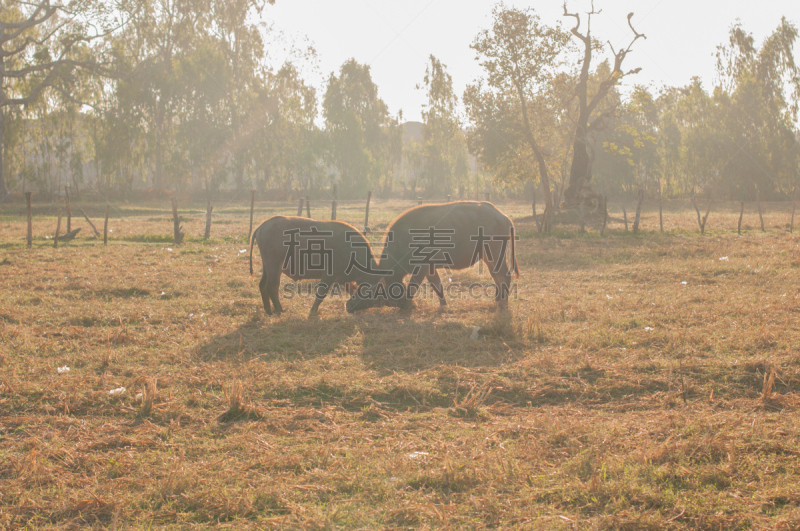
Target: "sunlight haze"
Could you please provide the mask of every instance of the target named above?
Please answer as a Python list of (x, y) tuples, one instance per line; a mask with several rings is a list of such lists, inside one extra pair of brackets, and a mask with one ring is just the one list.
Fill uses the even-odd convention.
[[(482, 72), (469, 46), (478, 32), (490, 26), (493, 3), (480, 1), (414, 0), (395, 2), (368, 0), (346, 0), (338, 2), (298, 0), (278, 0), (263, 11), (263, 19), (300, 47), (306, 39), (316, 48), (320, 72), (304, 72), (322, 95), (328, 75), (350, 57), (370, 65), (372, 76), (393, 114), (402, 108), (404, 120), (420, 120), (424, 93), (415, 87), (423, 80), (428, 55), (433, 54), (445, 64), (452, 77), (456, 93), (460, 98), (466, 85), (481, 76)], [(729, 29), (739, 19), (747, 31), (753, 34), (758, 45), (778, 26), (783, 15), (796, 25), (800, 20), (800, 7), (794, 1), (730, 2), (700, 2), (684, 0), (646, 0), (642, 1), (595, 2), (602, 13), (592, 18), (593, 34), (603, 41), (610, 40), (615, 47), (628, 44), (631, 34), (626, 22), (627, 13), (634, 11), (633, 23), (638, 32), (646, 34), (647, 40), (638, 42), (625, 62), (626, 68), (642, 67), (640, 74), (625, 79), (625, 85), (642, 84), (654, 87), (686, 85), (694, 75), (701, 77), (707, 90), (715, 80), (715, 50), (718, 45), (727, 42)], [(533, 8), (545, 24), (572, 27), (573, 20), (563, 16), (562, 3), (553, 1), (508, 1), (508, 6)], [(588, 2), (572, 1), (568, 5), (570, 11), (587, 12)], [(269, 60), (276, 66), (284, 59), (275, 51)]]

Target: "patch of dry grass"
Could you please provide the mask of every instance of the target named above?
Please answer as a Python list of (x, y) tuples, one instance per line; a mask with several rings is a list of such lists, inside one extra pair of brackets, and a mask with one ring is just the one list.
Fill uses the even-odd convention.
[[(657, 212), (645, 211), (642, 234), (634, 237), (614, 222), (604, 238), (561, 224), (551, 236), (537, 236), (526, 204), (501, 206), (517, 220), (521, 277), (510, 313), (494, 311), (493, 300), (453, 296), (443, 311), (434, 296), (419, 300), (411, 315), (387, 308), (347, 316), (343, 296), (324, 302), (317, 320), (306, 320), (312, 297), (285, 299), (283, 317), (265, 316), (255, 282), (249, 279), (244, 245), (248, 211), (240, 205), (222, 206), (209, 243), (191, 240), (203, 231), (201, 209), (186, 224), (188, 244), (124, 240), (123, 234), (170, 234), (167, 208), (138, 208), (110, 225), (116, 230), (108, 248), (83, 238), (55, 249), (43, 237), (48, 220), (36, 220), (34, 249), (24, 249), (24, 218), (9, 213), (0, 232), (0, 358), (0, 527), (12, 529), (265, 527), (618, 529), (797, 528), (800, 524), (798, 393), (800, 389), (800, 241), (777, 227), (789, 220), (783, 211), (766, 206), (768, 231), (751, 230), (737, 237), (738, 204), (712, 210), (704, 237), (698, 234), (694, 211), (673, 204), (665, 214), (666, 234), (657, 233)], [(405, 204), (377, 202), (371, 208), (371, 226), (384, 227)], [(490, 281), (477, 267), (446, 278), (448, 285)], [(363, 220), (363, 204), (339, 206), (339, 219)], [(293, 205), (264, 204), (260, 211), (292, 213)]]

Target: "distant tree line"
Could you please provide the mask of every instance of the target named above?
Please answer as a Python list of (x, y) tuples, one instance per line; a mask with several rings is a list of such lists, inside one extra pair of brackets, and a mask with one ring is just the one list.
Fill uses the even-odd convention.
[(730, 41), (717, 48), (717, 81), (709, 92), (697, 78), (685, 87), (619, 89), (623, 80), (639, 71), (627, 68), (626, 59), (641, 36), (628, 19), (632, 37), (625, 48), (604, 47), (589, 30), (593, 12), (563, 11), (572, 28), (543, 23), (533, 10), (496, 6), (491, 26), (477, 35), (471, 47), (485, 73), (462, 94), (466, 115), (462, 117), (447, 67), (432, 55), (418, 89), (426, 91), (421, 139), (408, 138), (401, 112), (393, 115), (380, 97), (368, 66), (351, 59), (330, 75), (322, 95), (301, 74), (316, 61), (314, 48), (294, 49), (280, 66), (271, 67), (269, 27), (257, 22), (269, 16), (269, 0), (74, 0), (70, 2), (0, 0), (0, 198), (27, 188), (57, 192), (67, 183), (79, 190), (89, 186), (105, 193), (124, 193), (143, 188), (214, 192), (224, 188), (265, 190), (277, 198), (330, 193), (335, 184), (340, 198), (360, 196), (368, 189), (382, 195), (473, 197), (491, 184), (496, 192), (518, 195), (535, 185), (548, 207), (645, 190), (668, 197), (710, 194), (717, 198), (787, 198), (795, 192), (800, 172), (800, 136), (798, 129), (800, 74), (793, 53), (798, 31), (787, 19), (759, 46), (740, 24), (731, 28)]

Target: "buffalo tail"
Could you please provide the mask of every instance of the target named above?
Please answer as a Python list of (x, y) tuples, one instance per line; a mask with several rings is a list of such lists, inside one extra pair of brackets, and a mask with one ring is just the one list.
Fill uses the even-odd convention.
[(510, 230), (511, 244), (511, 256), (512, 268), (515, 274), (517, 279), (520, 277), (516, 259), (515, 248), (515, 229), (512, 223)]
[(249, 259), (249, 263), (251, 279), (252, 280), (254, 276), (253, 263), (253, 248), (258, 230), (261, 227), (259, 226), (253, 233), (251, 236), (250, 248)]

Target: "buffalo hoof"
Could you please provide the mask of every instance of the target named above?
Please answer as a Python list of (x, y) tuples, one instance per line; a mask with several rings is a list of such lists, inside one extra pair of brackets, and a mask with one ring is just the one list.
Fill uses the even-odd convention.
[(414, 305), (413, 300), (403, 299), (398, 302), (396, 306), (401, 310), (399, 311), (406, 313), (410, 312), (414, 309)]

